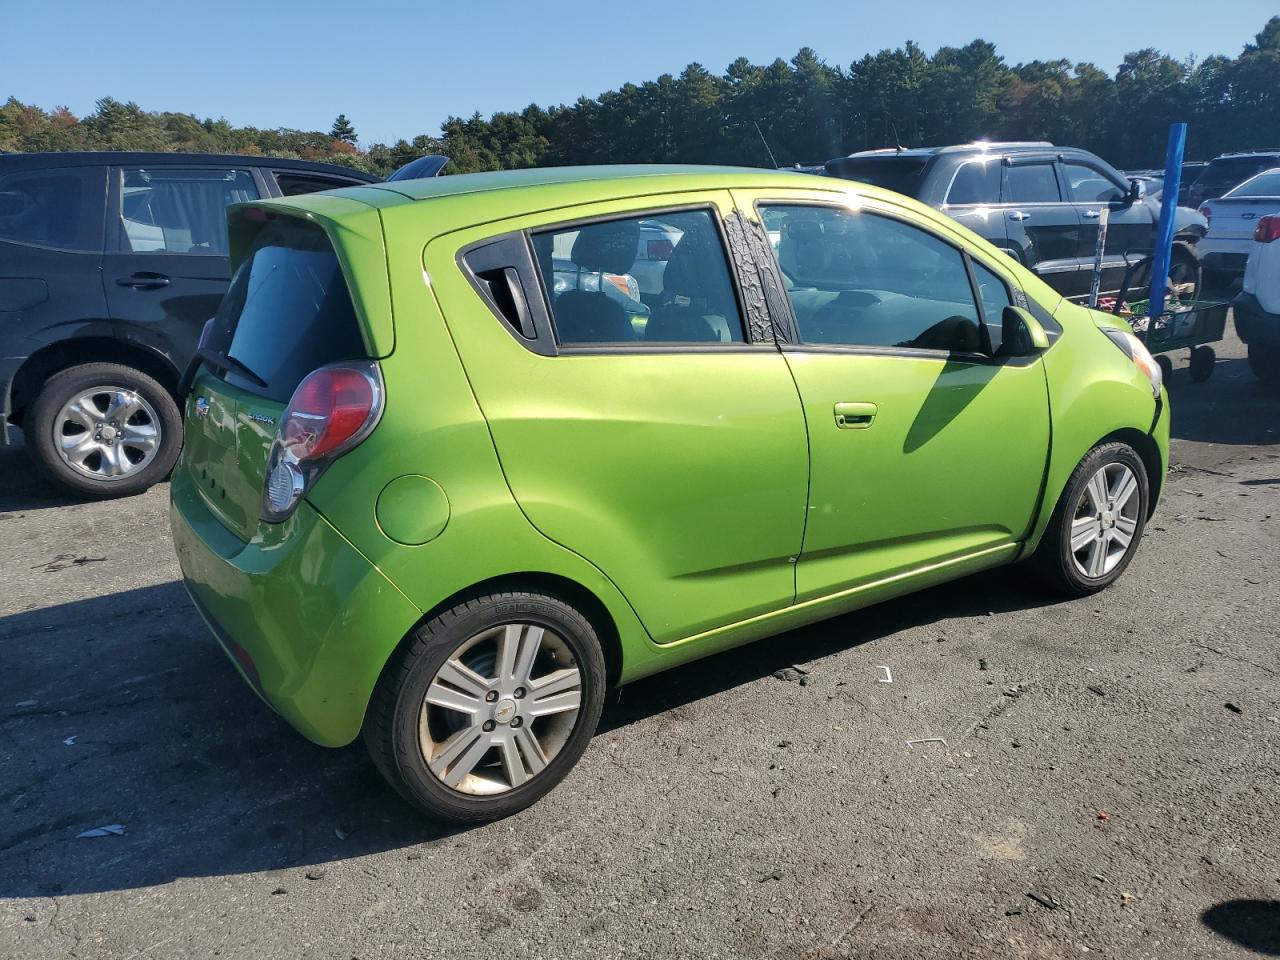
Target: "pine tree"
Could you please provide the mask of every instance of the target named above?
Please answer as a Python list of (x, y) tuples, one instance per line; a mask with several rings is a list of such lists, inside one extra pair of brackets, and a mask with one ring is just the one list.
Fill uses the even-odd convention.
[(333, 124), (330, 134), (331, 138), (355, 145), (358, 140), (357, 134), (352, 124), (344, 114), (339, 114)]

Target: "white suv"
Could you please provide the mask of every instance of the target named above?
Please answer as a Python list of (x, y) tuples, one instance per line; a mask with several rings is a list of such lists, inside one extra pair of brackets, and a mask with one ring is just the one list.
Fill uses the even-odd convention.
[(1260, 217), (1256, 225), (1244, 275), (1242, 291), (1232, 303), (1238, 336), (1248, 345), (1249, 364), (1255, 375), (1265, 381), (1280, 382), (1280, 212)]

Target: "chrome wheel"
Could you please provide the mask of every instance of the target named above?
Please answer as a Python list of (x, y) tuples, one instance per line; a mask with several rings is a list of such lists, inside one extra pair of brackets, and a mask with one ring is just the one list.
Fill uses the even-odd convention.
[(1134, 472), (1124, 463), (1111, 463), (1102, 467), (1090, 478), (1077, 504), (1071, 528), (1070, 548), (1076, 569), (1085, 577), (1097, 579), (1109, 574), (1128, 552), (1138, 528), (1141, 497), (1137, 496), (1139, 484)]
[(117, 386), (101, 385), (79, 392), (62, 407), (53, 424), (53, 442), (62, 460), (76, 472), (97, 481), (114, 481), (133, 475), (153, 459), (160, 447), (160, 421), (155, 409), (139, 393)]
[(443, 785), (468, 795), (496, 795), (518, 788), (543, 771), (562, 749), (572, 733), (582, 705), (582, 674), (567, 643), (551, 630), (531, 623), (513, 623), (486, 629), (461, 644), (435, 674), (425, 696), (419, 716), (419, 744), (428, 769)]

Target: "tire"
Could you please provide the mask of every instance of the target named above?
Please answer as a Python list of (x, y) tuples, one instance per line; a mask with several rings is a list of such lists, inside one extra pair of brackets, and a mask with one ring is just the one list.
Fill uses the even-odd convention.
[(1203, 346), (1192, 347), (1189, 368), (1189, 378), (1194, 383), (1201, 383), (1209, 380), (1213, 373), (1216, 359), (1216, 353), (1210, 346)]
[[(404, 798), (434, 819), (458, 823), (473, 823), (504, 818), (534, 804), (566, 776), (586, 749), (599, 721), (606, 687), (606, 667), (600, 643), (591, 622), (570, 605), (555, 597), (525, 591), (479, 595), (439, 614), (415, 629), (382, 674), (367, 711), (362, 734), (375, 766)], [(513, 670), (500, 670), (505, 644), (511, 644)], [(519, 668), (529, 644), (538, 644), (529, 669)], [(577, 713), (568, 709), (577, 691)]]
[[(1073, 596), (1085, 596), (1102, 591), (1122, 575), (1140, 544), (1150, 504), (1149, 483), (1144, 463), (1136, 451), (1125, 443), (1114, 442), (1100, 445), (1091, 450), (1073, 472), (1063, 490), (1043, 538), (1032, 558), (1031, 565), (1040, 580), (1054, 591)], [(1109, 493), (1117, 492), (1122, 467), (1137, 482), (1122, 504), (1113, 511), (1096, 511), (1094, 497), (1089, 490), (1091, 482), (1101, 471), (1106, 471)], [(1088, 531), (1102, 536), (1099, 548), (1103, 551), (1103, 562), (1094, 567), (1095, 554), (1090, 547), (1092, 540), (1082, 543), (1079, 556), (1072, 549), (1073, 531), (1081, 536)], [(1097, 528), (1086, 528), (1081, 522), (1094, 512), (1108, 515), (1113, 523), (1108, 528), (1106, 518), (1099, 516)], [(1124, 534), (1130, 538), (1122, 553), (1113, 554)], [(1107, 534), (1117, 530), (1121, 534), (1113, 539)]]
[[(62, 488), (83, 498), (106, 499), (139, 494), (163, 479), (171, 472), (182, 447), (182, 419), (172, 395), (155, 379), (131, 367), (113, 363), (89, 363), (68, 368), (50, 377), (34, 400), (24, 420), (24, 438), (33, 458), (45, 474)], [(94, 430), (109, 430), (114, 435), (100, 440)], [(78, 446), (63, 452), (78, 437), (85, 437)], [(73, 413), (70, 405), (79, 401)]]
[(1197, 300), (1203, 288), (1203, 275), (1202, 264), (1193, 252), (1185, 247), (1175, 244), (1171, 255), (1169, 277), (1170, 284), (1174, 286), (1179, 285), (1191, 287), (1190, 296), (1183, 299)]
[(1268, 383), (1280, 383), (1280, 346), (1259, 344), (1249, 344), (1248, 349), (1248, 363), (1251, 371), (1258, 379)]

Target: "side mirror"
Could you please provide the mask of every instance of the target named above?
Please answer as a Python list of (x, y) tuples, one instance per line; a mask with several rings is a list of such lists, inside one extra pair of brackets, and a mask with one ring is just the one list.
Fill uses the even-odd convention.
[(1146, 195), (1146, 181), (1138, 179), (1129, 179), (1129, 191), (1126, 197), (1126, 202), (1132, 204), (1144, 199)]
[(1036, 318), (1026, 310), (1013, 306), (1006, 306), (1002, 315), (1001, 346), (996, 352), (997, 356), (1029, 356), (1048, 348), (1049, 342), (1047, 334)]

